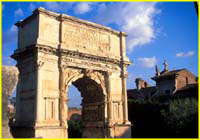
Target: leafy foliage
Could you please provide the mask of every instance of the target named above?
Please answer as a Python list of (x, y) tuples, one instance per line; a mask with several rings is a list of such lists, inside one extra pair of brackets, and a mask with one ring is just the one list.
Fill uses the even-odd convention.
[[(195, 99), (191, 99), (185, 98), (187, 99), (181, 99), (173, 100), (169, 102), (169, 110), (161, 110), (161, 114), (164, 116), (164, 120), (170, 129), (171, 129), (178, 135), (180, 135), (184, 130), (185, 129), (192, 123), (194, 123), (198, 116), (198, 101)], [(196, 125), (192, 126), (195, 127), (195, 126)], [(197, 125), (197, 122), (196, 123)]]
[(142, 99), (134, 100), (128, 100), (129, 115), (129, 119), (133, 125), (132, 128), (132, 137), (137, 138), (162, 138), (166, 137), (171, 138), (193, 138), (198, 137), (198, 103), (197, 99), (191, 98), (186, 98), (184, 99), (175, 99), (165, 100), (165, 102), (158, 100), (154, 100), (150, 99), (146, 100)]
[(73, 120), (68, 120), (68, 137), (71, 138), (81, 138), (82, 136), (82, 121), (80, 120), (81, 121), (75, 120), (77, 121)]

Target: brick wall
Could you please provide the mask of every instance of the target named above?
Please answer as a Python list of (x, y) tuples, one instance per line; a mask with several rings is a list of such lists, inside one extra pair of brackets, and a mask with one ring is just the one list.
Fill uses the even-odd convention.
[(68, 111), (68, 120), (80, 120), (81, 118), (82, 109), (80, 108), (69, 108)]
[(176, 86), (177, 90), (187, 85), (187, 84), (191, 84), (198, 83), (196, 81), (196, 77), (191, 73), (187, 71), (181, 71), (179, 75), (176, 80), (177, 80), (177, 88)]

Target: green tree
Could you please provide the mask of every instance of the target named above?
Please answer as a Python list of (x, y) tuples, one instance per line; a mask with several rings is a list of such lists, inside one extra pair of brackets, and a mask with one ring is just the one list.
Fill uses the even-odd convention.
[[(176, 133), (178, 135), (176, 136), (181, 136), (185, 135), (184, 133), (187, 129), (187, 132), (188, 134), (190, 130), (191, 132), (191, 127), (193, 123), (195, 126), (195, 123), (198, 124), (197, 117), (198, 119), (198, 101), (195, 99), (191, 99), (187, 98), (185, 99), (177, 99), (169, 101), (169, 110), (161, 110), (161, 114), (162, 114), (167, 125), (169, 129), (170, 129)], [(195, 127), (194, 125), (193, 128)], [(196, 130), (197, 132), (197, 129)]]
[(71, 138), (81, 138), (82, 136), (82, 123), (80, 119), (80, 121), (76, 120), (77, 121), (73, 120), (68, 120), (68, 137)]

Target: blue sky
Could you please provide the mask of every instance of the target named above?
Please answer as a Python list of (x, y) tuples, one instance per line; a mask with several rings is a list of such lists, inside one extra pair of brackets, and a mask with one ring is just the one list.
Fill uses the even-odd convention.
[[(139, 77), (144, 79), (152, 85), (156, 84), (150, 79), (155, 73), (155, 65), (157, 64), (161, 71), (163, 70), (163, 61), (167, 60), (170, 69), (179, 69), (186, 68), (196, 75), (198, 76), (198, 22), (194, 7), (193, 2), (174, 2), (152, 3), (148, 2), (144, 3), (140, 2), (119, 3), (113, 2), (100, 3), (88, 2), (51, 2), (3, 2), (2, 5), (3, 9), (2, 16), (2, 65), (14, 65), (17, 63), (9, 57), (17, 47), (17, 29), (14, 25), (18, 20), (23, 19), (30, 15), (35, 8), (42, 6), (49, 10), (60, 13), (63, 13), (83, 19), (92, 21), (112, 28), (118, 30), (124, 31), (128, 34), (127, 41), (127, 54), (129, 58), (133, 63), (128, 69), (127, 88), (135, 88), (135, 78)], [(80, 96), (75, 87), (71, 87), (69, 95), (70, 102), (70, 106), (79, 106), (81, 100)]]

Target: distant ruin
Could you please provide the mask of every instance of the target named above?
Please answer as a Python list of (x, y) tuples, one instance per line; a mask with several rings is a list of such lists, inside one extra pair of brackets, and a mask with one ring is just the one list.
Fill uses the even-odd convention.
[(198, 98), (198, 83), (197, 79), (198, 79), (195, 75), (185, 68), (183, 69), (169, 70), (168, 65), (166, 61), (164, 61), (164, 67), (163, 71), (160, 72), (160, 71), (156, 65), (156, 72), (154, 77), (150, 78), (156, 82), (156, 84), (155, 86), (151, 86), (145, 81), (140, 78), (136, 78), (136, 89), (129, 89), (127, 90), (128, 98), (133, 99), (137, 99), (141, 98), (145, 99), (156, 98), (162, 96), (174, 97), (178, 96), (179, 97), (193, 97)]
[(2, 66), (2, 138), (12, 138), (12, 134), (11, 136), (8, 124), (9, 120), (8, 119), (8, 112), (9, 98), (13, 93), (16, 87), (18, 80), (18, 71), (16, 67), (14, 66)]

